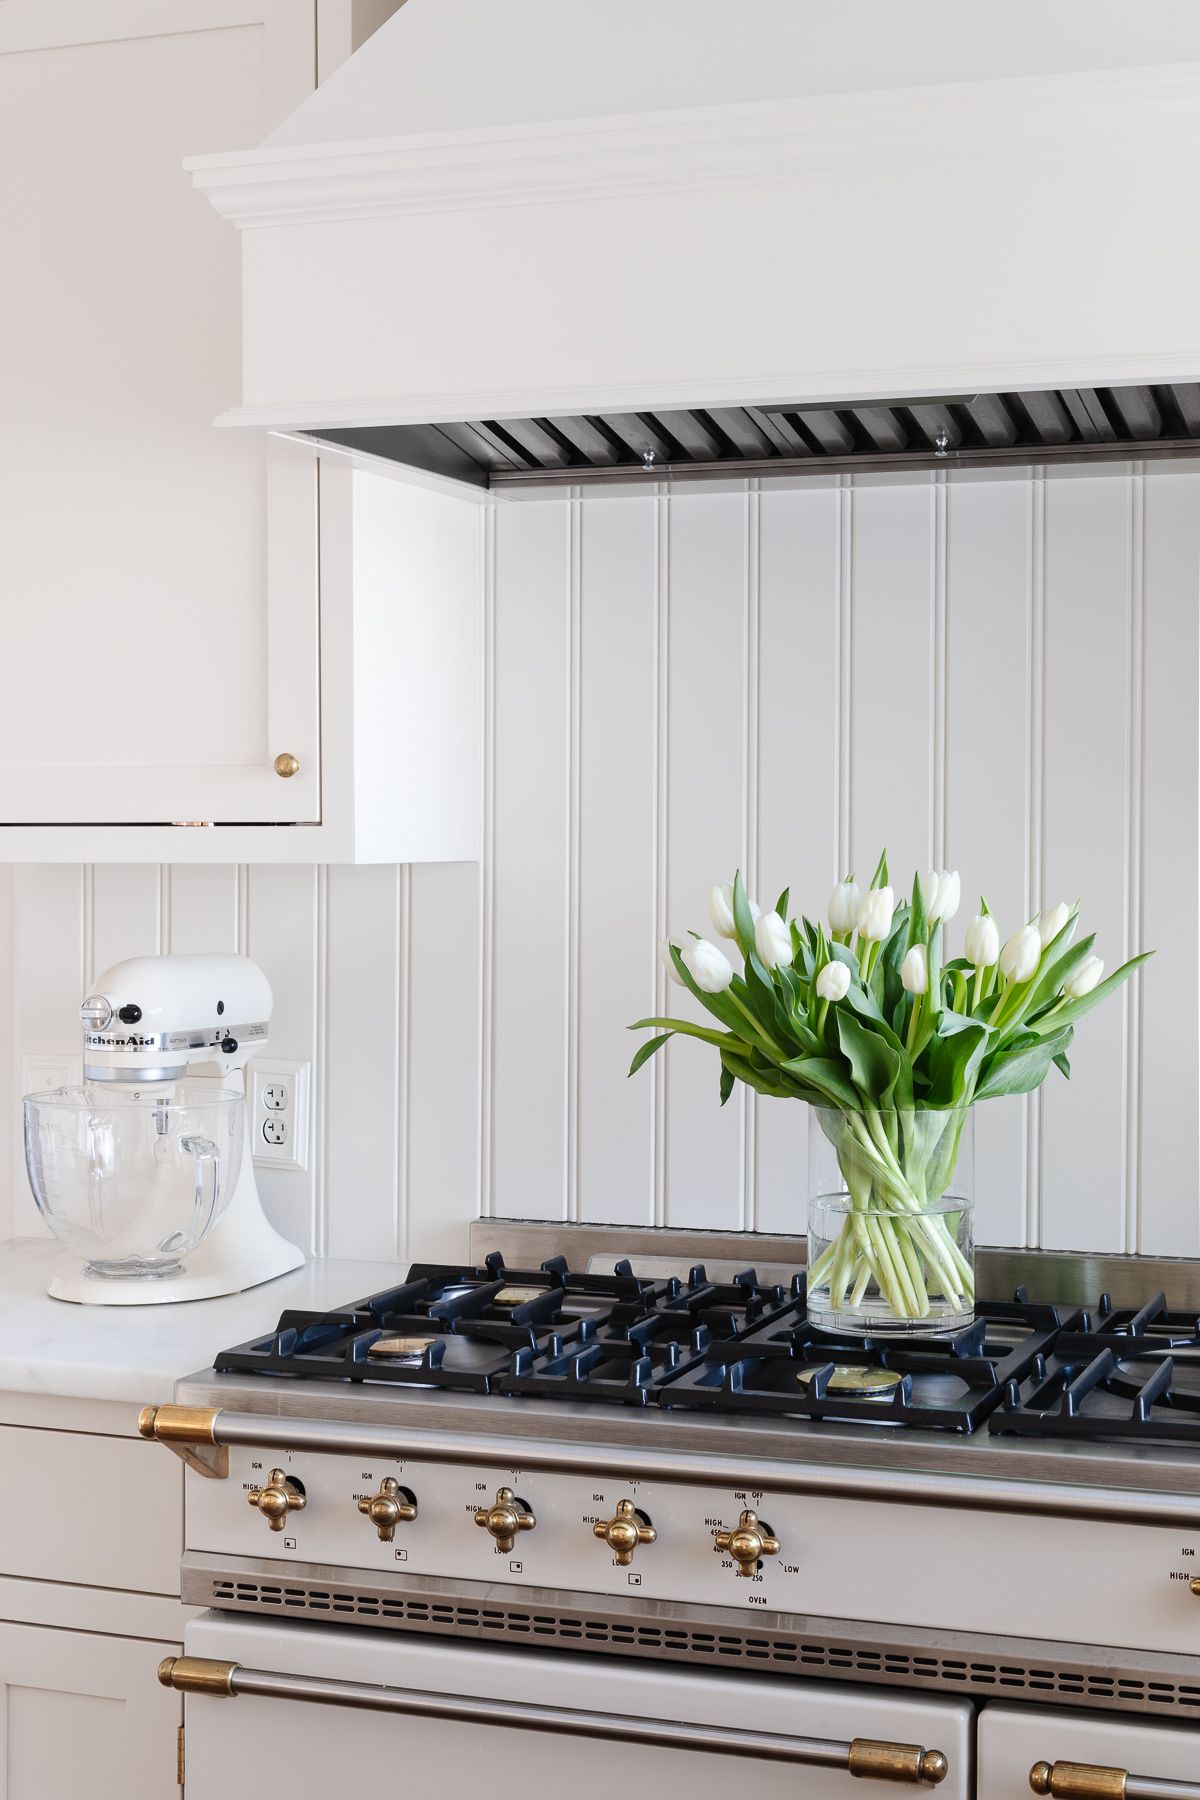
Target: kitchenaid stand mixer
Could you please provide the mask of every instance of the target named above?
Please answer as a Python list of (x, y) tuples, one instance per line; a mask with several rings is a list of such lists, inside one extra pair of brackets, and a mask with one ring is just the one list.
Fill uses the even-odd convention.
[[(245, 1091), (247, 1059), (266, 1045), (273, 997), (265, 973), (249, 958), (227, 954), (140, 956), (114, 965), (98, 979), (82, 1006), (84, 1087), (26, 1101), (26, 1158), (38, 1203), (55, 1233), (71, 1243), (70, 1225), (55, 1217), (50, 1141), (56, 1100), (83, 1118), (85, 1152), (68, 1165), (60, 1157), (60, 1188), (78, 1207), (82, 1163), (90, 1196), (104, 1151), (106, 1123), (115, 1142), (121, 1121), (151, 1109), (151, 1133), (167, 1134), (176, 1093), (198, 1118), (229, 1111), (230, 1089)], [(185, 1228), (175, 1234), (185, 1245), (174, 1264), (130, 1275), (94, 1268), (101, 1258), (89, 1242), (91, 1266), (54, 1275), (49, 1294), (63, 1300), (106, 1305), (158, 1304), (220, 1296), (254, 1286), (303, 1265), (304, 1254), (277, 1234), (262, 1211), (254, 1176), (251, 1109), (248, 1098), (241, 1107), (240, 1160), (230, 1193), (215, 1194), (207, 1222), (191, 1221), (192, 1247)], [(168, 1145), (193, 1155), (197, 1214), (202, 1180), (227, 1179), (238, 1148), (236, 1131), (218, 1171), (208, 1167), (221, 1154), (208, 1135), (176, 1138)], [(153, 1196), (145, 1211), (155, 1232)]]

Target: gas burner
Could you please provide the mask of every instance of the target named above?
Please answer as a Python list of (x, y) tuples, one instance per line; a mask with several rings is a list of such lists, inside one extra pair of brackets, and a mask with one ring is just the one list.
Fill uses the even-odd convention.
[(908, 1337), (901, 1343), (882, 1338), (840, 1336), (819, 1330), (803, 1315), (783, 1316), (730, 1340), (713, 1343), (702, 1363), (690, 1365), (664, 1387), (663, 1405), (752, 1412), (869, 1425), (904, 1425), (968, 1433), (975, 1430), (1002, 1399), (1007, 1381), (1027, 1372), (1052, 1343), (1065, 1321), (1079, 1319), (1077, 1312), (1032, 1303), (1022, 1289), (1008, 1303), (980, 1303), (974, 1323), (949, 1337)]
[(1105, 1294), (1096, 1309), (1083, 1312), (1079, 1329), (1062, 1332), (1049, 1353), (1038, 1357), (1026, 1378), (1009, 1381), (1003, 1403), (990, 1423), (996, 1434), (1112, 1439), (1133, 1438), (1200, 1445), (1200, 1325), (1193, 1315), (1169, 1311), (1162, 1293), (1138, 1309), (1115, 1309)]

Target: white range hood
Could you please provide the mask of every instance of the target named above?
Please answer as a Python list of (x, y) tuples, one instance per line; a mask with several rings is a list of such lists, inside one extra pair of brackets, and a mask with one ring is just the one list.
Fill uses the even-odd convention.
[(441, 421), (578, 418), (667, 409), (775, 406), (1195, 381), (1200, 377), (1200, 241), (1191, 223), (1200, 180), (1200, 10), (1192, 0), (1016, 0), (970, 7), (953, 0), (520, 0), (410, 0), (256, 151), (193, 158), (194, 182), (243, 235), (245, 391), (226, 422), (308, 431)]

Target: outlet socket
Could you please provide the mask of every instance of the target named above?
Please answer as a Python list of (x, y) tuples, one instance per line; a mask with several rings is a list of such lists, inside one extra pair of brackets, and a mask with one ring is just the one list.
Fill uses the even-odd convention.
[(310, 1064), (275, 1060), (261, 1062), (256, 1058), (251, 1064), (250, 1101), (252, 1112), (250, 1127), (254, 1161), (279, 1169), (306, 1170), (309, 1164), (309, 1104)]

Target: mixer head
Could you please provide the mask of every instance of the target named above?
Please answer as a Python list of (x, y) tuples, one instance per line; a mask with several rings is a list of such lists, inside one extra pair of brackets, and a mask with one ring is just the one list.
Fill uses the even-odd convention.
[(264, 972), (251, 959), (236, 954), (202, 954), (135, 957), (112, 966), (98, 979), (79, 1011), (84, 1030), (84, 1080), (143, 1084), (205, 1073), (204, 1064), (218, 1077), (238, 1069), (266, 1043), (272, 1004), (271, 988)]

